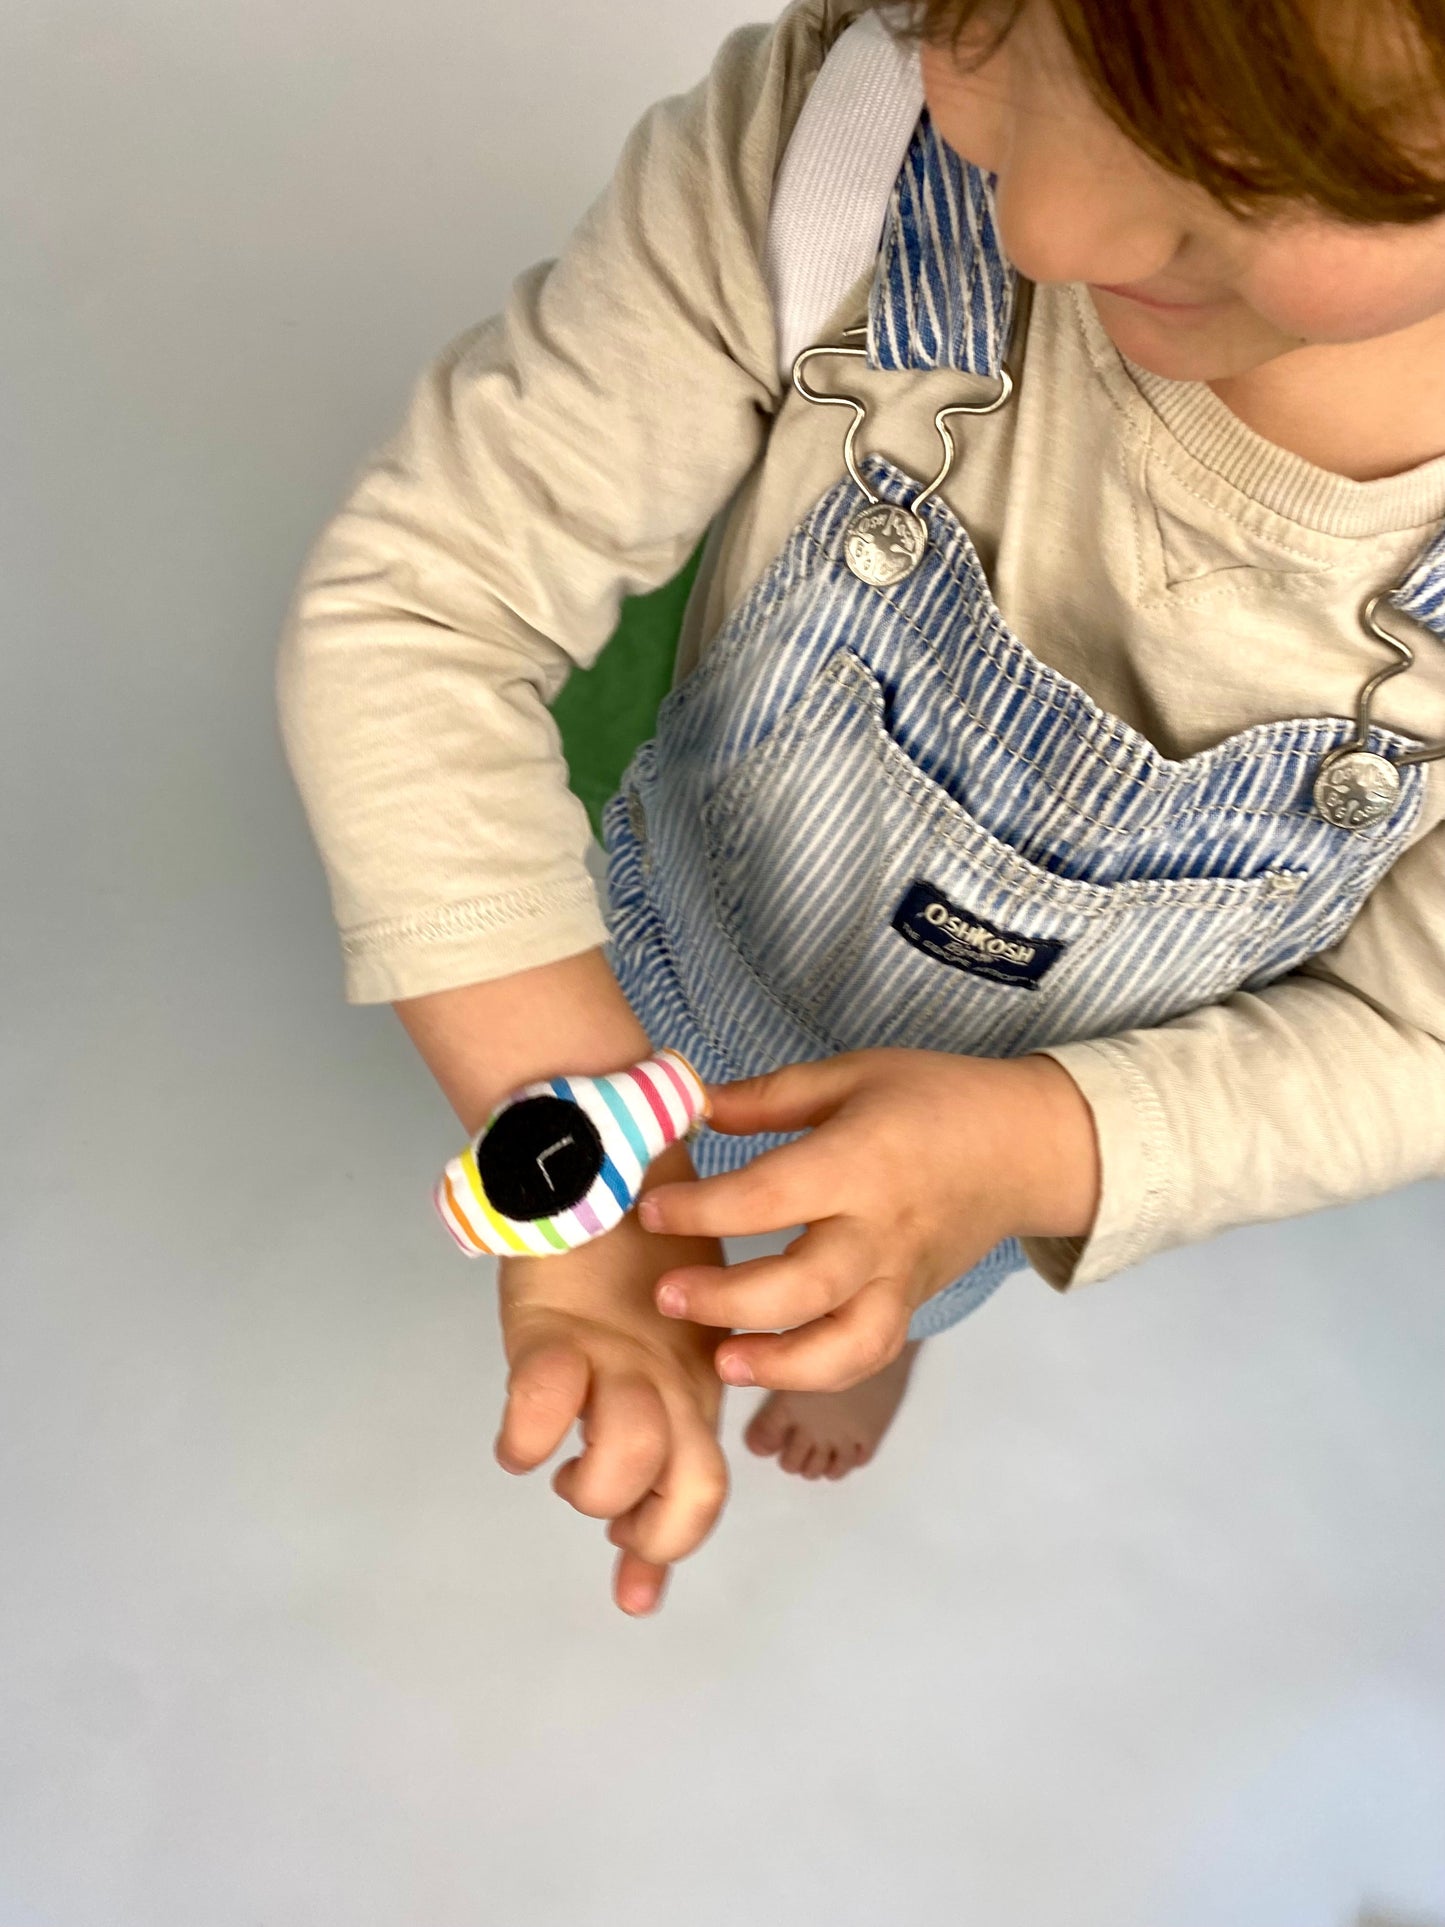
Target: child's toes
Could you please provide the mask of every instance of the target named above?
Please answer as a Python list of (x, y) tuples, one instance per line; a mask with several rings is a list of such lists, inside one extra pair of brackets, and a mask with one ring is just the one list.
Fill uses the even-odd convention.
[(781, 1459), (782, 1469), (793, 1473), (800, 1472), (812, 1449), (812, 1440), (803, 1433), (801, 1428), (795, 1426), (790, 1432)]
[(791, 1428), (790, 1423), (779, 1408), (779, 1402), (775, 1394), (764, 1402), (745, 1429), (744, 1440), (750, 1450), (760, 1455), (769, 1455), (779, 1452), (784, 1446)]

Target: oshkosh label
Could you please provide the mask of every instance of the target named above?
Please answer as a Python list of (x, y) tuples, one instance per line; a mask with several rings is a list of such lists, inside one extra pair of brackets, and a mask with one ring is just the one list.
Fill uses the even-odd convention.
[(1031, 937), (1019, 932), (1001, 930), (987, 920), (954, 906), (937, 888), (920, 879), (913, 880), (892, 917), (892, 928), (914, 945), (945, 964), (1000, 983), (1033, 989), (1069, 946), (1066, 941)]

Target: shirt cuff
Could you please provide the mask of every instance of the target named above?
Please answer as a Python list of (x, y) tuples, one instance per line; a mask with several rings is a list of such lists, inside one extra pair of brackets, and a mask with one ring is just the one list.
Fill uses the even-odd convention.
[(341, 932), (345, 1000), (352, 1005), (387, 1003), (494, 979), (607, 945), (610, 936), (592, 880), (586, 876), (550, 888), (516, 890), (500, 895), (461, 901), (400, 919), (392, 919)]
[(1019, 1240), (1031, 1265), (1051, 1285), (1062, 1291), (1109, 1277), (1156, 1249), (1153, 1233), (1170, 1208), (1171, 1166), (1165, 1115), (1151, 1084), (1136, 1067), (1125, 1045), (1104, 1038), (1032, 1052), (1053, 1059), (1072, 1077), (1093, 1112), (1101, 1169), (1100, 1199), (1093, 1227), (1086, 1237), (1026, 1237)]

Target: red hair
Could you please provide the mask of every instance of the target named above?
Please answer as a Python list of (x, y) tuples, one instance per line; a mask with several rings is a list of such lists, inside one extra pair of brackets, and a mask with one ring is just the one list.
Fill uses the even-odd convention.
[[(1136, 145), (1171, 172), (1197, 183), (1233, 212), (1249, 215), (1281, 201), (1303, 203), (1346, 221), (1370, 224), (1424, 222), (1445, 210), (1445, 0), (1326, 0), (1338, 9), (1333, 50), (1321, 40), (1318, 6), (1300, 0), (1048, 0), (1087, 84), (1102, 108)], [(1025, 0), (903, 0), (902, 35), (949, 48), (967, 68), (980, 64), (1004, 42)], [(1385, 100), (1369, 76), (1383, 65), (1399, 78)], [(1424, 138), (1410, 138), (1411, 124), (1429, 129)]]

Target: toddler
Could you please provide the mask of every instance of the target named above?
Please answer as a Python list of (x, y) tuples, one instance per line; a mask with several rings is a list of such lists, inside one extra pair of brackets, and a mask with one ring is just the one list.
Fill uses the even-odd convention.
[[(717, 1520), (728, 1485), (717, 1436), (722, 1381), (770, 1387), (747, 1443), (807, 1477), (840, 1477), (877, 1448), (920, 1342), (961, 1319), (1026, 1262), (1063, 1291), (1225, 1229), (1364, 1198), (1445, 1169), (1445, 18), (1440, 0), (1021, 0), (928, 0), (883, 12), (798, 0), (774, 23), (731, 34), (702, 85), (649, 111), (563, 255), (520, 276), (503, 313), (464, 333), (425, 370), (404, 419), (316, 541), (288, 616), (277, 676), (285, 745), (330, 881), (352, 1003), (391, 1002), (469, 1134), (505, 1093), (538, 1077), (619, 1070), (671, 1045), (712, 1087), (709, 1124), (652, 1164), (637, 1209), (579, 1250), (503, 1260), (497, 1278), (510, 1385), (497, 1456), (513, 1472), (536, 1467), (581, 1419), (584, 1446), (553, 1484), (618, 1547), (617, 1604), (644, 1613)], [(672, 580), (707, 533), (669, 697), (605, 812), (606, 920), (549, 705), (613, 634), (622, 599)], [(724, 1268), (721, 1238), (801, 1228), (783, 1253)]]

